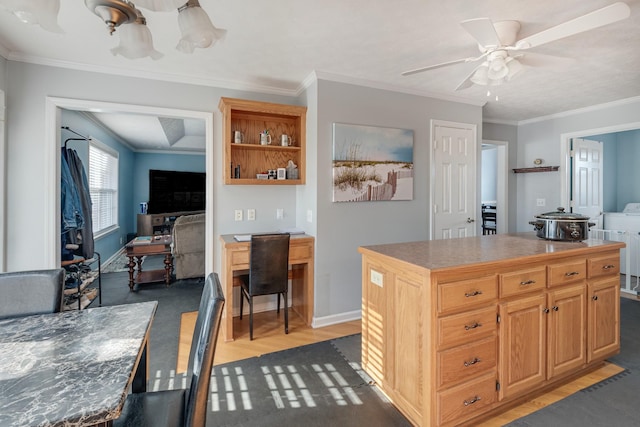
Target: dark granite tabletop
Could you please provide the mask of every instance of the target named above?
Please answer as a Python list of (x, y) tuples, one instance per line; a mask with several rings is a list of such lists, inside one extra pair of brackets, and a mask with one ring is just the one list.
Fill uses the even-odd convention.
[(150, 302), (104, 307), (11, 319), (0, 320), (0, 426), (89, 426), (118, 417), (132, 381), (139, 357), (147, 343), (150, 329), (157, 305), (156, 301)]

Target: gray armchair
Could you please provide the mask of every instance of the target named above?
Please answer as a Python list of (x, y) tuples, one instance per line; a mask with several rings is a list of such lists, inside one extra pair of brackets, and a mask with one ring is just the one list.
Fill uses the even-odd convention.
[(0, 273), (0, 319), (26, 316), (31, 315), (57, 312), (61, 311), (63, 303), (63, 294), (65, 270), (61, 268), (57, 269)]
[(172, 234), (172, 252), (174, 259), (174, 267), (175, 275), (177, 280), (205, 276), (205, 214), (197, 214), (193, 215), (187, 215), (177, 218), (174, 224)]

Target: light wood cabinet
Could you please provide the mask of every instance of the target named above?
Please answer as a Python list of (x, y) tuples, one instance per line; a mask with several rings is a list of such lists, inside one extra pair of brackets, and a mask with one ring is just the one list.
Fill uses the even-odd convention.
[(432, 426), (472, 425), (512, 404), (516, 400), (567, 381), (580, 371), (589, 369), (619, 351), (619, 249), (624, 245), (618, 242), (561, 243), (515, 235), (498, 235), (445, 240), (361, 247), (362, 262), (362, 364), (364, 369), (405, 416), (415, 425)]
[[(222, 97), (219, 103), (219, 108), (223, 116), (223, 131), (224, 161), (223, 176), (225, 184), (242, 185), (296, 185), (305, 183), (306, 111), (306, 107), (237, 99)], [(287, 179), (258, 179), (256, 175), (280, 168), (286, 168), (290, 159), (297, 167), (297, 177), (288, 176)], [(272, 140), (270, 144), (260, 145), (260, 133), (267, 130)], [(285, 147), (281, 145), (282, 134), (291, 138), (291, 143)], [(242, 142), (235, 144), (234, 131), (242, 133)], [(239, 177), (234, 176), (237, 167), (239, 171)]]

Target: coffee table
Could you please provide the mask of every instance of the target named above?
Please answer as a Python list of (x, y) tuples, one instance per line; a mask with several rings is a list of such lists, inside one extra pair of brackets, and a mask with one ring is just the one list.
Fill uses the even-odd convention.
[[(132, 292), (136, 284), (164, 281), (168, 287), (171, 281), (171, 273), (173, 269), (173, 260), (171, 250), (172, 239), (170, 235), (163, 236), (140, 236), (135, 238), (125, 245), (127, 257), (129, 258), (129, 287)], [(164, 269), (151, 270), (147, 271), (142, 271), (142, 257), (151, 255), (164, 255)]]

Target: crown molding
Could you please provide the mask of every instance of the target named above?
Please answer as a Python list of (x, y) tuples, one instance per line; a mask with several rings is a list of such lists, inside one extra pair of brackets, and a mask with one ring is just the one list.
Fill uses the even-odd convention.
[(198, 85), (225, 89), (245, 91), (276, 95), (293, 97), (297, 96), (295, 89), (286, 89), (267, 85), (251, 84), (244, 82), (204, 78), (199, 75), (175, 74), (134, 70), (118, 67), (93, 65), (74, 62), (50, 59), (26, 55), (16, 54), (9, 54), (6, 58), (8, 60), (75, 70), (147, 79), (178, 83)]
[(354, 85), (395, 92), (447, 101), (482, 107), (486, 104), (486, 101), (479, 101), (461, 96), (454, 96), (430, 92), (411, 89), (395, 85), (383, 83), (376, 81), (351, 77), (337, 74), (314, 70), (303, 81), (297, 91), (298, 95), (305, 90), (315, 81), (320, 80), (324, 80)]
[(626, 105), (628, 104), (640, 102), (640, 96), (632, 97), (595, 105), (566, 111), (545, 116), (519, 121), (517, 122), (517, 126), (530, 124), (554, 119), (572, 116), (575, 115), (598, 111), (605, 109)]
[(517, 121), (506, 120), (498, 119), (487, 118), (483, 118), (483, 123), (497, 124), (504, 125), (517, 126), (519, 122)]

